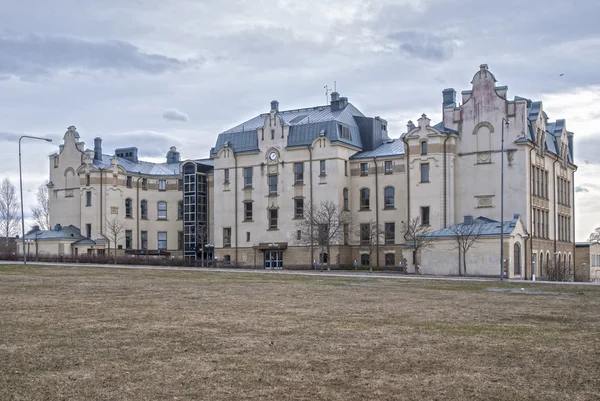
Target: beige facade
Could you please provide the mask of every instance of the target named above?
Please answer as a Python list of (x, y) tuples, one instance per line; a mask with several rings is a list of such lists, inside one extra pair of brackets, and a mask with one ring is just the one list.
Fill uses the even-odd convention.
[(577, 243), (576, 246), (574, 271), (575, 281), (583, 281), (600, 282), (600, 243)]

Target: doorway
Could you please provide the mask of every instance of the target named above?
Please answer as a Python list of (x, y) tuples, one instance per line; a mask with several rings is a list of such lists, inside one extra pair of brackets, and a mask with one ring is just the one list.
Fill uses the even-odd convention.
[(283, 269), (283, 250), (264, 250), (264, 268), (270, 270)]

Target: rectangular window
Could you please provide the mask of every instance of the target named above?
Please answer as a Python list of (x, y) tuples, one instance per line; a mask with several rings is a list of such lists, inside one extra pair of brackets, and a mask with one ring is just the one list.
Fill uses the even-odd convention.
[(430, 182), (429, 169), (429, 163), (423, 163), (420, 165), (421, 171), (420, 170), (421, 176), (421, 182), (424, 183)]
[(162, 231), (158, 231), (157, 234), (158, 249), (161, 250), (163, 249), (167, 249), (167, 232)]
[(360, 224), (360, 238), (361, 244), (366, 244), (370, 243), (371, 238), (370, 237), (370, 224), (368, 223), (364, 223)]
[(370, 255), (368, 254), (361, 254), (361, 266), (369, 266), (370, 264)]
[(251, 221), (253, 218), (253, 203), (251, 202), (245, 202), (244, 205), (244, 220), (247, 221)]
[(231, 228), (229, 227), (225, 227), (227, 228), (223, 228), (223, 247), (231, 247)]
[(549, 173), (547, 172), (545, 172), (545, 184), (546, 182), (545, 189), (545, 194), (544, 194), (546, 199), (550, 198), (549, 197), (548, 195), (549, 191), (548, 189), (549, 183)]
[(391, 222), (393, 223), (385, 223), (384, 229), (385, 231), (385, 244), (394, 244), (395, 242), (395, 223)]
[(321, 160), (320, 163), (320, 176), (326, 176), (326, 160)]
[(141, 231), (141, 249), (148, 249), (148, 232), (146, 231)]
[(349, 224), (347, 223), (346, 222), (343, 226), (343, 244), (345, 245), (349, 245)]
[(393, 165), (392, 161), (385, 161), (385, 174), (392, 174), (393, 172)]
[(54, 168), (58, 168), (59, 164), (59, 159), (56, 155), (53, 159), (54, 163)]
[(126, 176), (126, 184), (127, 188), (132, 188), (132, 177), (130, 176)]
[(86, 191), (86, 206), (92, 206), (92, 192), (90, 191)]
[(347, 139), (351, 140), (352, 139), (350, 131), (350, 128), (341, 124), (338, 124), (340, 137), (343, 139)]
[(178, 245), (177, 249), (179, 250), (183, 250), (184, 239), (184, 235), (183, 231), (178, 231)]
[(128, 198), (128, 199), (125, 200), (125, 217), (130, 218), (132, 218), (132, 200)]
[(278, 210), (276, 209), (270, 209), (269, 212), (269, 229), (277, 229), (278, 225)]
[(430, 209), (427, 205), (426, 207), (421, 207), (421, 225), (430, 225)]
[(348, 161), (344, 161), (344, 170), (345, 176), (348, 176)]
[(251, 233), (250, 232), (246, 232), (246, 241), (249, 242), (250, 242), (251, 237)]
[(304, 200), (301, 198), (297, 198), (295, 199), (294, 200), (294, 217), (297, 218), (302, 218), (304, 214), (304, 210), (303, 208), (304, 204)]
[(158, 183), (159, 191), (166, 191), (166, 180), (159, 180)]
[(294, 163), (294, 172), (295, 184), (302, 184), (303, 182), (304, 163)]
[(90, 186), (90, 174), (86, 174), (86, 186)]
[(367, 163), (361, 163), (360, 166), (360, 175), (363, 176), (368, 176), (369, 172), (369, 164)]
[(224, 169), (224, 184), (229, 184), (229, 169)]
[(247, 167), (245, 168), (244, 169), (244, 186), (245, 188), (250, 187), (252, 187), (253, 183), (253, 168), (251, 167)]
[(428, 142), (425, 141), (421, 142), (421, 155), (427, 155), (428, 151), (427, 147), (427, 143)]
[(91, 238), (92, 225), (88, 223), (87, 225), (86, 223), (86, 236), (87, 238)]
[(297, 230), (296, 236), (297, 240), (301, 240), (301, 230)]
[(269, 195), (277, 195), (277, 191), (278, 177), (277, 175), (270, 175), (268, 176), (269, 190)]
[(142, 181), (142, 188), (143, 190), (147, 190), (148, 188), (148, 182), (146, 178), (143, 178)]
[(140, 207), (141, 219), (147, 219), (148, 217), (147, 202), (146, 200), (142, 200), (140, 204)]
[(167, 219), (167, 203), (162, 201), (157, 203), (157, 215), (158, 219)]
[(127, 249), (131, 249), (132, 247), (132, 239), (133, 235), (131, 230), (126, 230), (125, 233), (125, 248)]
[(395, 266), (395, 254), (391, 253), (386, 253), (385, 256), (385, 265), (388, 266)]
[(273, 128), (271, 131), (271, 139), (274, 140), (275, 135), (275, 131)]

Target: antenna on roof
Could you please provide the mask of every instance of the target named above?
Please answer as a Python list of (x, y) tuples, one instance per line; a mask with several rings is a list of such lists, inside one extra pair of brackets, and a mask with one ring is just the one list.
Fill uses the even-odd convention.
[(336, 81), (334, 81), (334, 91), (337, 92), (336, 85)]
[(332, 90), (328, 88), (328, 85), (325, 85), (324, 87), (326, 90), (325, 94), (326, 100), (325, 104), (328, 104), (329, 102), (329, 94), (331, 91)]

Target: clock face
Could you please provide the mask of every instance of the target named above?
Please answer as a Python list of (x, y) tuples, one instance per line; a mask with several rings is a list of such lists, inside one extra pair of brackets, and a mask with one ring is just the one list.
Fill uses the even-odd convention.
[(275, 152), (271, 152), (269, 155), (269, 159), (272, 161), (273, 161), (277, 158), (277, 154)]

